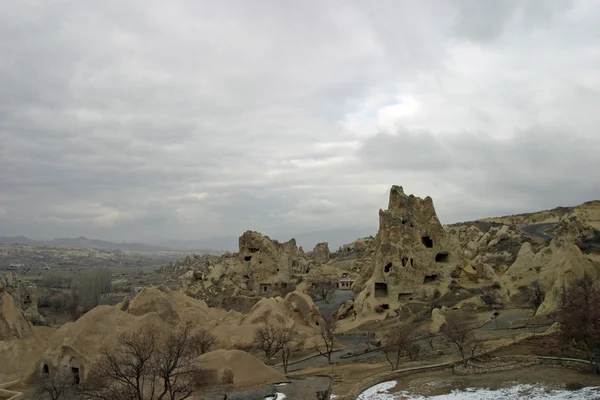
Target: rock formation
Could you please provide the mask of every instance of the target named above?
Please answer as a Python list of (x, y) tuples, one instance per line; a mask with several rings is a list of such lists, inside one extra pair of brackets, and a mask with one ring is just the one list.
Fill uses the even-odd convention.
[(508, 298), (525, 300), (533, 282), (538, 281), (545, 294), (545, 299), (537, 311), (537, 315), (549, 314), (559, 309), (562, 296), (569, 284), (587, 274), (594, 278), (598, 276), (597, 269), (591, 261), (586, 258), (575, 244), (555, 238), (549, 246), (543, 248), (536, 253), (528, 242), (523, 245), (516, 260), (501, 278), (502, 287), (506, 292)]
[(23, 339), (32, 335), (32, 325), (27, 319), (24, 312), (20, 308), (13, 298), (6, 290), (6, 286), (2, 279), (0, 279), (0, 341), (7, 341), (15, 339)]
[(362, 274), (361, 278), (355, 282), (355, 291), (360, 290), (354, 305), (354, 310), (358, 317), (375, 313), (384, 314), (393, 313), (399, 305), (411, 300), (431, 300), (439, 297), (448, 291), (450, 272), (463, 263), (456, 244), (452, 243), (438, 219), (430, 196), (423, 199), (410, 195), (405, 195), (402, 187), (393, 186), (390, 193), (388, 210), (379, 210), (380, 226), (374, 244), (375, 252), (371, 265)]
[(227, 350), (222, 349), (209, 352), (199, 357), (199, 361), (202, 368), (207, 376), (214, 375), (212, 380), (217, 387), (227, 387), (234, 390), (242, 390), (253, 386), (287, 382), (287, 378), (282, 374), (264, 364), (255, 357), (243, 351), (237, 350)]
[(462, 249), (464, 258), (475, 268), (474, 279), (494, 280), (506, 270), (516, 259), (522, 244), (527, 242), (537, 247), (536, 241), (522, 232), (515, 226), (494, 222), (477, 221), (473, 222), (455, 224), (447, 227), (447, 232), (459, 242)]
[(312, 253), (312, 259), (314, 263), (318, 265), (325, 264), (329, 262), (330, 256), (330, 251), (327, 242), (317, 243)]
[(283, 295), (294, 290), (294, 286), (297, 276), (307, 273), (314, 264), (310, 258), (299, 250), (294, 239), (284, 243), (280, 243), (256, 232), (247, 231), (239, 239), (239, 252), (234, 254), (227, 254), (217, 258), (200, 258), (197, 264), (188, 264), (189, 270), (179, 278), (180, 289), (190, 296), (204, 300), (211, 306), (230, 308), (245, 312), (249, 310), (261, 297)]
[(124, 330), (131, 330), (147, 324), (152, 324), (160, 332), (171, 329), (179, 323), (186, 321), (193, 321), (195, 327), (208, 330), (218, 338), (217, 348), (231, 349), (235, 346), (246, 347), (252, 343), (255, 330), (265, 324), (279, 324), (293, 329), (309, 347), (309, 339), (318, 334), (318, 325), (322, 320), (313, 302), (307, 295), (295, 292), (289, 294), (284, 298), (264, 298), (256, 304), (248, 314), (244, 315), (237, 312), (207, 307), (205, 302), (190, 297), (180, 292), (171, 290), (164, 286), (153, 288), (145, 288), (130, 301), (126, 310), (122, 312), (122, 305), (110, 306), (98, 306), (82, 316), (75, 322), (65, 324), (50, 337), (47, 350), (35, 364), (38, 373), (43, 370), (53, 373), (59, 368), (76, 368), (82, 379), (86, 379), (91, 363), (99, 353), (102, 346), (108, 343)]
[(15, 274), (9, 271), (4, 278), (0, 276), (0, 281), (4, 281), (0, 285), (4, 287), (7, 293), (9, 293), (13, 298), (17, 306), (21, 309), (28, 320), (35, 324), (42, 325), (46, 322), (43, 317), (39, 312), (38, 307), (38, 300), (37, 285), (19, 280)]

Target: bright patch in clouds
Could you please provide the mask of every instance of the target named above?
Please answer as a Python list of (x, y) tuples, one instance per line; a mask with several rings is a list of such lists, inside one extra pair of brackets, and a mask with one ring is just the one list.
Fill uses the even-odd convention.
[(93, 4), (72, 0), (60, 2), (7, 0), (0, 3), (0, 235), (25, 235), (40, 239), (76, 235), (115, 240), (197, 239), (238, 234), (251, 228), (273, 235), (352, 227), (376, 228), (378, 209), (386, 206), (386, 192), (393, 183), (403, 185), (408, 193), (433, 197), (443, 223), (573, 204), (600, 197), (600, 186), (594, 174), (599, 164), (600, 88), (600, 3), (586, 0), (529, 2), (414, 1), (365, 3), (356, 1), (242, 2), (109, 0)]

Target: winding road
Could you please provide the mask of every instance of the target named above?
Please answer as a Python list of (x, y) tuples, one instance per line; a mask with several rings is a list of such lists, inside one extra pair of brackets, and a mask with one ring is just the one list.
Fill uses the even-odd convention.
[(545, 229), (556, 224), (553, 222), (551, 223), (542, 223), (526, 225), (521, 228), (521, 231), (527, 234), (541, 239), (545, 241), (551, 241), (554, 236), (546, 232)]

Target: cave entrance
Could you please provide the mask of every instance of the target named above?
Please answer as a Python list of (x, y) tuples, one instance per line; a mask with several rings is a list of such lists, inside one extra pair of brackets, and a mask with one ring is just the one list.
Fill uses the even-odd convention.
[(375, 284), (375, 297), (386, 297), (388, 294), (388, 288), (386, 283), (378, 282), (376, 283)]
[(49, 375), (49, 368), (47, 364), (44, 364), (42, 370), (42, 374), (45, 375)]
[(406, 267), (408, 262), (408, 258), (402, 258), (402, 266), (405, 267)]
[(423, 236), (421, 239), (423, 245), (427, 248), (432, 248), (433, 246), (433, 240), (428, 236)]
[(71, 367), (72, 377), (73, 375), (73, 380), (75, 384), (79, 384), (80, 382), (80, 377), (79, 368), (73, 367), (72, 369)]
[(385, 273), (389, 273), (393, 265), (391, 264), (393, 263), (389, 263), (385, 266), (384, 271)]
[(449, 254), (447, 253), (438, 253), (435, 258), (435, 261), (439, 263), (447, 263), (449, 260)]
[(253, 256), (245, 256), (244, 259), (246, 261), (251, 261), (252, 257)]
[(381, 304), (381, 308), (384, 310), (388, 310), (390, 308), (389, 305), (390, 304)]
[(422, 283), (431, 283), (436, 281), (438, 277), (438, 275), (434, 275), (436, 274), (432, 275), (426, 275), (424, 278), (424, 282)]
[(401, 293), (399, 294), (398, 295), (398, 301), (404, 301), (413, 300), (412, 295), (412, 293)]

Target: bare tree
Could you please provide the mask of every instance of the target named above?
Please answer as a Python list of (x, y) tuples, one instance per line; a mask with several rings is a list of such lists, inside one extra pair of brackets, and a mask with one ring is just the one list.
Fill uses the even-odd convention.
[(278, 336), (279, 346), (281, 349), (282, 360), (282, 364), (284, 368), (284, 373), (287, 374), (288, 372), (288, 367), (291, 353), (295, 346), (299, 345), (298, 340), (297, 332), (290, 328), (282, 328)]
[(385, 338), (381, 349), (392, 369), (393, 370), (398, 369), (401, 357), (409, 354), (412, 339), (408, 332), (404, 330), (397, 330), (389, 333)]
[(434, 341), (436, 337), (435, 335), (431, 335), (427, 338), (427, 342), (432, 350), (435, 350), (433, 344)]
[(158, 399), (165, 397), (171, 400), (176, 400), (185, 399), (191, 396), (195, 388), (195, 383), (200, 375), (199, 366), (195, 363), (196, 353), (195, 349), (190, 344), (190, 339), (192, 335), (192, 323), (184, 323), (177, 329), (169, 334), (162, 342), (156, 353), (155, 366), (156, 374), (162, 383), (162, 391)]
[(529, 291), (529, 301), (528, 303), (535, 313), (544, 301), (545, 299), (545, 293), (542, 288), (539, 281), (535, 280), (532, 284)]
[(419, 344), (414, 342), (412, 343), (411, 343), (407, 351), (408, 358), (412, 361), (417, 360), (419, 356), (421, 348)]
[(91, 368), (89, 375), (94, 377), (83, 384), (84, 398), (102, 400), (161, 400), (165, 399), (182, 400), (191, 396), (200, 369), (195, 360), (195, 351), (190, 344), (191, 324), (184, 324), (162, 337), (158, 335), (155, 326), (150, 325), (119, 335), (113, 345), (103, 347), (99, 359)]
[(480, 344), (480, 342), (475, 335), (473, 331), (475, 327), (461, 315), (450, 318), (447, 318), (446, 323), (441, 327), (441, 331), (451, 343), (455, 345), (459, 351), (464, 364), (466, 367), (469, 357), (475, 356), (474, 355)]
[(159, 338), (154, 325), (132, 331), (127, 331), (119, 335), (114, 345), (106, 345), (102, 348), (99, 360), (91, 367), (89, 375), (95, 378), (86, 381), (83, 386), (84, 397), (89, 399), (108, 400), (130, 399), (134, 400), (155, 399), (156, 386), (158, 378), (154, 366), (154, 359), (159, 342)]
[(218, 339), (215, 335), (204, 329), (200, 329), (194, 332), (190, 338), (190, 346), (196, 351), (196, 355), (199, 356), (208, 352), (210, 348), (218, 343)]
[(281, 349), (281, 344), (280, 339), (281, 331), (281, 327), (274, 325), (270, 325), (268, 324), (256, 329), (254, 337), (254, 342), (257, 348), (263, 351), (265, 355), (265, 359), (268, 363)]
[(73, 399), (77, 398), (77, 394), (73, 385), (73, 376), (64, 369), (59, 367), (56, 372), (52, 375), (48, 373), (44, 373), (36, 377), (34, 383), (33, 398), (36, 400), (46, 400)]
[(373, 333), (365, 333), (361, 335), (361, 338), (363, 342), (367, 347), (367, 351), (369, 351), (370, 350), (370, 346), (375, 344), (376, 342), (375, 334)]
[(326, 316), (320, 324), (319, 337), (314, 344), (315, 348), (319, 353), (327, 359), (329, 364), (331, 364), (331, 356), (334, 348), (335, 338), (335, 332), (339, 326), (338, 321), (331, 316)]
[(561, 324), (561, 329), (560, 340), (563, 345), (568, 345), (573, 343), (580, 344), (585, 348), (593, 370), (596, 373), (600, 373), (600, 306), (600, 290), (591, 277), (587, 273), (584, 277), (575, 282), (568, 289), (565, 293), (562, 306), (558, 316)]
[(322, 267), (320, 268), (312, 268), (308, 275), (308, 281), (311, 282), (310, 293), (311, 297), (316, 300), (323, 300), (328, 303), (328, 297), (336, 290), (339, 276), (337, 272), (332, 268)]

